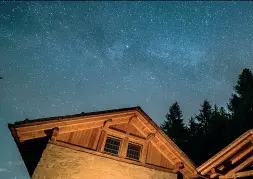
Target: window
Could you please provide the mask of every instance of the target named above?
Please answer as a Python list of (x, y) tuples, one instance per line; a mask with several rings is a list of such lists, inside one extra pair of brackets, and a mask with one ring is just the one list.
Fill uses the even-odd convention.
[(129, 143), (128, 145), (127, 154), (127, 158), (137, 160), (139, 160), (141, 148), (141, 146)]
[(108, 136), (105, 144), (104, 151), (106, 153), (108, 153), (114, 155), (118, 155), (119, 148), (120, 144), (120, 140), (115, 138), (109, 137)]

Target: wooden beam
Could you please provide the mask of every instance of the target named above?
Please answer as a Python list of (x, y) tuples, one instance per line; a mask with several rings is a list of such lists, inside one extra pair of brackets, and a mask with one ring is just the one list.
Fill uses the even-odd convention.
[(70, 125), (61, 127), (58, 129), (60, 129), (59, 133), (61, 134), (73, 132), (85, 130), (97, 128), (99, 128), (103, 126), (103, 121), (101, 121), (99, 122), (86, 123), (82, 124)]
[(218, 176), (216, 173), (212, 173), (210, 176), (210, 178), (214, 178)]
[(108, 119), (118, 120), (122, 120), (123, 119), (128, 121), (129, 117), (135, 115), (135, 112), (127, 112), (129, 113), (115, 114), (110, 114), (94, 116), (86, 116), (71, 118), (67, 120), (61, 119), (63, 120), (55, 120), (43, 122), (38, 122), (38, 125), (36, 122), (32, 123), (28, 126), (17, 126), (16, 129), (18, 134), (34, 131), (40, 131), (44, 130), (53, 129), (54, 127), (58, 127), (60, 128), (64, 126), (69, 126), (78, 124), (91, 123), (95, 122), (104, 121)]
[(109, 120), (104, 121), (103, 127), (102, 128), (103, 130), (109, 128), (109, 127), (112, 123), (112, 119), (107, 119)]
[(148, 152), (148, 148), (150, 144), (150, 142), (145, 142), (143, 145), (141, 152), (140, 158), (140, 162), (144, 164), (146, 163), (147, 156)]
[(149, 142), (155, 138), (155, 133), (151, 133), (147, 136), (146, 141)]
[(44, 137), (53, 135), (52, 134), (53, 130), (51, 129), (52, 130), (37, 131), (30, 132), (24, 133), (21, 135), (19, 135), (19, 142), (23, 142), (30, 139)]
[(123, 138), (120, 146), (119, 153), (119, 157), (124, 158), (126, 158), (127, 150), (128, 149), (129, 137), (124, 137), (126, 138)]
[(106, 128), (107, 133), (116, 137), (122, 138), (129, 137), (129, 140), (133, 140), (131, 141), (142, 144), (145, 143), (146, 140), (143, 138), (136, 136), (128, 134), (130, 135), (128, 135), (124, 132), (123, 132), (116, 130), (108, 128), (107, 130)]
[(233, 174), (229, 176), (221, 176), (218, 178), (222, 179), (226, 179), (239, 178), (253, 176), (253, 170), (247, 170), (249, 171), (238, 172)]
[(246, 159), (246, 160), (236, 167), (228, 172), (224, 177), (226, 178), (230, 178), (233, 174), (241, 170), (249, 165), (253, 162), (253, 154), (252, 156)]
[(59, 129), (60, 128), (56, 127), (53, 129), (53, 133), (51, 137), (51, 141), (56, 141), (57, 139), (57, 137), (59, 133)]
[[(59, 134), (61, 134), (73, 132), (78, 131), (85, 130), (102, 127), (107, 128), (111, 125), (120, 124), (128, 122), (129, 119), (127, 118), (122, 118), (120, 119), (109, 119), (105, 121), (98, 121), (86, 123), (72, 125), (68, 125), (60, 127), (59, 128)], [(35, 131), (23, 132), (18, 134), (19, 138), (20, 138), (20, 142), (31, 139), (36, 138), (44, 137), (52, 134), (53, 133), (49, 131), (53, 129), (47, 129), (49, 130)]]
[(184, 168), (184, 164), (181, 162), (176, 163), (174, 166), (174, 170), (173, 168), (174, 172), (178, 172)]
[(98, 152), (102, 152), (104, 150), (104, 146), (106, 141), (107, 135), (107, 131), (106, 130), (102, 130), (100, 136), (97, 147), (97, 150)]
[(130, 127), (130, 126), (134, 121), (135, 119), (136, 121), (137, 117), (135, 114), (134, 116), (130, 117), (129, 121), (128, 121), (126, 130), (126, 134), (129, 134), (130, 133), (130, 129), (129, 131)]
[[(249, 142), (249, 138), (251, 140), (253, 138), (252, 135), (247, 135), (242, 141), (241, 137), (240, 140), (235, 141), (232, 148), (229, 151), (228, 148), (225, 152), (225, 150), (219, 153), (219, 157), (217, 156), (213, 158), (215, 159), (209, 160), (205, 163), (205, 165), (199, 167), (198, 170), (199, 172), (201, 169), (201, 175), (204, 175), (210, 171), (213, 167), (218, 165), (220, 164), (224, 161), (230, 157), (236, 152), (243, 146), (247, 144)], [(236, 144), (238, 145), (235, 145)]]
[(251, 170), (247, 171), (239, 172), (235, 173), (235, 176), (238, 178), (244, 177), (253, 176), (253, 170)]
[[(69, 133), (72, 132), (77, 131), (90, 129), (94, 128), (98, 128), (102, 126), (102, 122), (98, 123), (94, 123), (86, 124), (76, 125), (60, 127), (59, 130), (59, 134)], [(32, 131), (24, 133), (19, 134), (19, 136), (20, 142), (21, 142), (35, 138), (45, 137), (47, 136), (51, 136), (52, 134), (53, 129), (49, 129), (49, 130), (36, 131)]]
[(231, 164), (235, 164), (237, 162), (252, 151), (253, 151), (253, 145), (251, 145), (245, 150), (244, 150), (235, 156), (230, 160), (231, 162)]
[[(171, 163), (174, 164), (179, 161), (181, 161), (184, 163), (186, 170), (190, 172), (193, 175), (197, 175), (196, 167), (194, 165), (187, 157), (178, 147), (165, 133), (163, 133), (161, 129), (152, 121), (146, 117), (144, 116), (138, 111), (139, 113), (137, 116), (143, 124), (150, 132), (151, 133), (157, 133), (156, 137), (162, 145), (166, 147), (167, 151), (168, 152), (175, 157), (175, 160)], [(164, 156), (170, 161), (171, 161), (171, 156), (167, 156), (166, 153)]]

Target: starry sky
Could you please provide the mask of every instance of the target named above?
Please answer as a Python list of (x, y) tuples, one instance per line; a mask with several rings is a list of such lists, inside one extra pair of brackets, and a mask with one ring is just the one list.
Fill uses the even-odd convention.
[(140, 105), (159, 125), (164, 119), (169, 107), (173, 102), (178, 101), (183, 112), (185, 120), (197, 113), (204, 99), (208, 99), (213, 104), (223, 106), (227, 103), (239, 75), (243, 68), (253, 69), (253, 2), (247, 2), (0, 2), (0, 74), (3, 78), (0, 82), (0, 141), (1, 145), (0, 162), (0, 178), (11, 179), (25, 179), (29, 178), (19, 153), (7, 127), (7, 123), (23, 120), (26, 118), (30, 119), (79, 113), (135, 106)]

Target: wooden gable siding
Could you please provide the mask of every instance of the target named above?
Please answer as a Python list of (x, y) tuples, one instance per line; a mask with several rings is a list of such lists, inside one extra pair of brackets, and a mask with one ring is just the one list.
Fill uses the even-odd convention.
[[(98, 140), (101, 133), (101, 128), (93, 128), (95, 129), (90, 129), (79, 131), (61, 134), (60, 133), (57, 137), (57, 141), (59, 141), (63, 142), (90, 149), (95, 150), (96, 150), (98, 144)], [(162, 153), (160, 153), (154, 145), (150, 143), (148, 146), (147, 154), (146, 159), (146, 163), (157, 166), (169, 169), (173, 168), (173, 166), (166, 158)], [(115, 125), (110, 128), (114, 130), (116, 129), (125, 133), (127, 124), (118, 124), (120, 125)], [(140, 133), (137, 130), (134, 126), (131, 126), (130, 134), (143, 138), (144, 136)], [(131, 142), (131, 137), (130, 140)]]
[(143, 138), (147, 137), (141, 134), (143, 133), (141, 133), (137, 130), (135, 126), (131, 125), (127, 126), (129, 125), (126, 123), (122, 123), (124, 124), (118, 124), (110, 126), (111, 129), (120, 130), (118, 131), (126, 132), (127, 129), (129, 133), (129, 134), (135, 136)]
[(91, 149), (96, 150), (97, 144), (98, 144), (98, 140), (100, 133), (101, 130), (98, 128), (93, 128), (95, 129), (90, 129), (79, 131), (68, 133), (60, 134), (57, 138), (57, 140), (68, 143), (83, 147)]
[(150, 143), (148, 147), (148, 150), (146, 163), (154, 165), (159, 166), (166, 168), (173, 168), (173, 165), (168, 161), (164, 155), (159, 152), (155, 146), (151, 143)]

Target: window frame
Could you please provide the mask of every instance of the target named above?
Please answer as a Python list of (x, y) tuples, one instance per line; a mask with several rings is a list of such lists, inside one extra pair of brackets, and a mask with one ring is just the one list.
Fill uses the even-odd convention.
[[(121, 138), (109, 135), (107, 135), (105, 141), (103, 149), (103, 153), (114, 156), (119, 157), (120, 149), (121, 151), (122, 139)], [(117, 154), (116, 154), (109, 152), (105, 151), (106, 149), (107, 139), (110, 139), (119, 141), (118, 150), (117, 149)], [(114, 149), (109, 149), (112, 150)], [(112, 145), (111, 143), (110, 145)]]
[[(143, 145), (129, 141), (127, 147), (126, 151), (126, 155), (125, 158), (131, 160), (137, 161), (140, 162), (141, 160), (142, 153), (143, 147)], [(138, 159), (133, 158), (129, 157), (128, 156), (128, 149), (129, 145), (137, 146), (139, 149), (139, 154)]]

